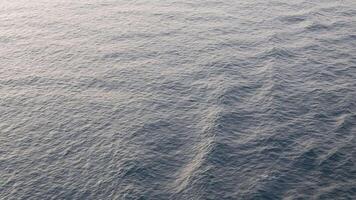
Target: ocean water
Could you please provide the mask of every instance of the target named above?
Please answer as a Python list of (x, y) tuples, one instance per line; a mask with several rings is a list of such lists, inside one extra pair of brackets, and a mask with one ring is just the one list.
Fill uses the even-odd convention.
[(85, 199), (195, 200), (216, 199), (334, 199), (356, 199), (356, 2), (352, 0), (248, 0), (137, 0), (1, 0), (0, 5), (0, 199), (8, 200)]

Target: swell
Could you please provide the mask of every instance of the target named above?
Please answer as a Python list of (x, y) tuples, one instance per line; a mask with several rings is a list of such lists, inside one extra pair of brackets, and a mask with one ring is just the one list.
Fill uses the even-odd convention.
[(201, 141), (193, 145), (192, 150), (194, 155), (190, 161), (179, 169), (174, 182), (170, 186), (174, 191), (173, 197), (176, 198), (189, 194), (190, 192), (194, 192), (193, 198), (198, 198), (204, 193), (203, 188), (197, 189), (195, 185), (197, 181), (202, 178), (202, 174), (207, 173), (211, 169), (207, 164), (207, 159), (211, 153), (214, 148), (215, 144), (216, 130), (219, 125), (217, 123), (217, 118), (219, 114), (217, 111), (211, 111), (207, 117), (204, 121), (205, 126), (203, 128)]
[(254, 145), (253, 141), (262, 130), (268, 130), (268, 128), (263, 126), (264, 111), (269, 104), (262, 107), (261, 112), (253, 113), (254, 99), (259, 99), (263, 102), (265, 102), (266, 95), (261, 87), (266, 87), (254, 82), (242, 83), (236, 86), (226, 82), (215, 90), (212, 109), (208, 109), (208, 114), (205, 119), (201, 122), (203, 128), (201, 133), (200, 142), (194, 143), (192, 150), (193, 155), (191, 160), (179, 169), (176, 176), (176, 180), (170, 186), (173, 192), (172, 198), (176, 199), (189, 198), (197, 199), (216, 198), (228, 199), (237, 197), (236, 191), (238, 187), (241, 193), (248, 188), (241, 183), (234, 179), (244, 178), (239, 173), (245, 166), (249, 164), (249, 159), (253, 158), (255, 153), (259, 151), (260, 147)]

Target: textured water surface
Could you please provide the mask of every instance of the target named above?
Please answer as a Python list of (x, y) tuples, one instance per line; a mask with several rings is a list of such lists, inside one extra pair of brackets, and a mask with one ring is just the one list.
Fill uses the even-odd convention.
[(115, 0), (1, 0), (0, 8), (0, 199), (197, 199), (356, 199), (356, 2), (352, 0), (252, 0), (166, 0), (135, 1)]

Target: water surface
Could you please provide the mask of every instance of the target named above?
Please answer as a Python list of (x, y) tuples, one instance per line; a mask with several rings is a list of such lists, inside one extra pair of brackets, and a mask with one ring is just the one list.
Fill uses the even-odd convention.
[(0, 199), (233, 199), (356, 199), (356, 3), (352, 0), (273, 0), (255, 0), (251, 1), (223, 0), (130, 1), (120, 0), (15, 0), (1, 0), (0, 8)]

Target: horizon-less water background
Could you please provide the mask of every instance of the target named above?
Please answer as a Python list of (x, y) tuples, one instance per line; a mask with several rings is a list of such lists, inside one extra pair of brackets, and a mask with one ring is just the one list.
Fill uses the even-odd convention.
[(1, 0), (0, 8), (0, 199), (184, 199), (356, 199), (356, 3), (352, 0), (279, 1), (265, 0), (242, 1), (232, 0), (180, 0), (174, 1), (72, 0)]

